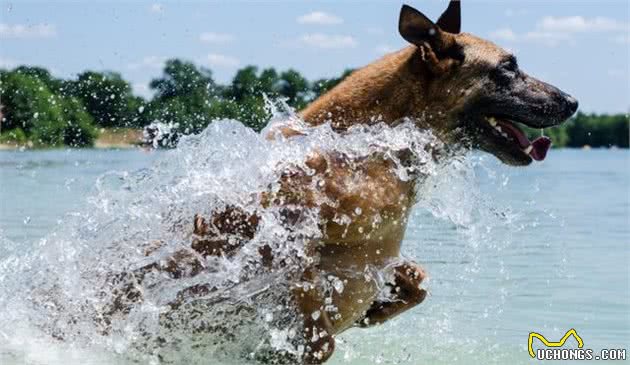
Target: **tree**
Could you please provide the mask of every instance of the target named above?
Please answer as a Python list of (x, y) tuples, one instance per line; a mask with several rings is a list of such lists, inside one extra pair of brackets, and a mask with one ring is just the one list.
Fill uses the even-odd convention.
[(279, 84), (280, 80), (278, 74), (274, 68), (267, 68), (262, 71), (258, 79), (260, 84), (259, 88), (260, 92), (272, 97), (277, 95), (279, 91)]
[(77, 80), (72, 82), (70, 86), (70, 94), (75, 97), (79, 98), (85, 106), (88, 113), (93, 117), (96, 124), (101, 127), (129, 127), (138, 125), (137, 113), (139, 108), (143, 105), (142, 99), (134, 96), (130, 84), (122, 78), (119, 74), (110, 72), (100, 73), (102, 72), (87, 71), (78, 75)]
[(63, 132), (63, 141), (65, 145), (73, 147), (85, 147), (92, 146), (98, 134), (98, 133), (94, 125), (92, 116), (88, 114), (80, 100), (72, 97), (64, 99), (63, 108), (64, 127)]
[(162, 77), (151, 81), (150, 86), (156, 92), (155, 99), (167, 99), (182, 96), (188, 96), (192, 94), (202, 94), (207, 95), (214, 94), (214, 90), (216, 86), (212, 77), (211, 71), (203, 68), (199, 69), (192, 63), (176, 59), (166, 61)]
[(250, 96), (257, 94), (260, 90), (260, 82), (257, 74), (258, 72), (257, 67), (253, 66), (248, 66), (237, 71), (233, 79), (230, 87), (226, 91), (225, 96), (229, 99), (239, 102)]
[(63, 144), (74, 146), (88, 146), (92, 144), (96, 136), (96, 130), (93, 125), (93, 120), (79, 100), (75, 98), (66, 98), (61, 95), (53, 93), (45, 83), (47, 72), (38, 72), (42, 69), (28, 70), (22, 67), (9, 72), (5, 72), (0, 75), (0, 98), (3, 104), (3, 118), (2, 123), (3, 135), (7, 135), (9, 139), (22, 143), (29, 139), (37, 145), (46, 146), (59, 146)]
[(281, 81), (276, 70), (272, 68), (268, 68), (259, 73), (257, 67), (253, 66), (247, 66), (237, 71), (229, 87), (225, 89), (223, 104), (224, 117), (237, 119), (258, 132), (267, 124), (271, 116), (265, 106), (264, 95), (273, 98), (278, 96), (281, 85)]
[(63, 123), (61, 105), (63, 99), (53, 94), (47, 86), (37, 77), (14, 71), (3, 75), (0, 85), (0, 98), (4, 107), (2, 125), (3, 131), (19, 128), (36, 144), (55, 146), (63, 144)]
[(280, 81), (279, 94), (287, 98), (288, 104), (298, 110), (299, 110), (305, 107), (307, 103), (309, 88), (309, 83), (300, 73), (292, 69), (290, 69), (280, 74)]
[(221, 117), (221, 109), (214, 104), (220, 100), (220, 88), (215, 84), (208, 69), (199, 69), (192, 63), (174, 59), (166, 62), (162, 77), (151, 81), (150, 86), (156, 93), (154, 98), (146, 107), (141, 117), (145, 124), (157, 123), (177, 124), (176, 131), (183, 134), (196, 133), (202, 130), (213, 120)]
[(230, 87), (226, 89), (224, 96), (229, 99), (236, 101), (240, 101), (252, 97), (260, 98), (264, 95), (271, 97), (277, 96), (280, 90), (280, 79), (275, 69), (271, 68), (264, 69), (259, 75), (258, 68), (250, 65), (238, 70), (233, 79)]
[(622, 114), (614, 115), (600, 115), (592, 114), (588, 115), (580, 112), (568, 123), (567, 130), (569, 137), (569, 147), (580, 147), (587, 145), (594, 147), (608, 147), (613, 146), (624, 147), (628, 147), (629, 143), (629, 121), (627, 116)]
[(623, 148), (630, 148), (630, 119), (628, 115), (619, 114), (611, 117), (612, 119), (612, 128), (611, 128), (613, 136), (611, 139), (616, 146)]
[(15, 68), (12, 72), (26, 75), (34, 77), (38, 79), (44, 83), (48, 87), (50, 91), (56, 94), (63, 93), (65, 86), (65, 82), (52, 76), (49, 71), (44, 68), (36, 66), (27, 66), (23, 65)]

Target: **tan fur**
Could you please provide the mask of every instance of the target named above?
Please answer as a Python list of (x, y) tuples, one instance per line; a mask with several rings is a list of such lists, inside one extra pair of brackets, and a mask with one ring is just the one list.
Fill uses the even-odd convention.
[(422, 86), (415, 84), (422, 79), (421, 70), (413, 64), (412, 59), (416, 57), (416, 47), (410, 46), (398, 52), (391, 54), (372, 64), (351, 74), (346, 80), (315, 101), (301, 113), (305, 121), (317, 125), (329, 121), (335, 129), (340, 130), (346, 129), (353, 124), (373, 124), (380, 121), (390, 122), (409, 115), (410, 111), (417, 107), (417, 102), (422, 100)]

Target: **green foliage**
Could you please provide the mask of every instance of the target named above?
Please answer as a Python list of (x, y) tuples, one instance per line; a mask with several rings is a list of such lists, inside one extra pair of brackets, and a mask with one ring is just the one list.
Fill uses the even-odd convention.
[(55, 78), (51, 75), (49, 71), (44, 68), (35, 66), (19, 66), (12, 71), (15, 73), (31, 76), (38, 79), (44, 83), (53, 93), (57, 94), (62, 93), (65, 89), (66, 83), (62, 80)]
[(5, 132), (0, 135), (0, 144), (23, 145), (27, 143), (28, 139), (26, 135), (22, 129), (18, 127)]
[(176, 130), (183, 134), (197, 133), (207, 126), (211, 121), (218, 118), (222, 115), (221, 110), (215, 103), (218, 90), (212, 78), (211, 71), (204, 69), (199, 69), (192, 63), (174, 59), (175, 60), (167, 60), (162, 78), (154, 79), (149, 85), (155, 92), (155, 98), (148, 103), (140, 118), (144, 125), (157, 122), (177, 125)]
[(544, 134), (551, 138), (555, 146), (560, 147), (564, 147), (568, 144), (569, 138), (566, 127), (555, 127), (544, 130)]
[(229, 86), (220, 86), (215, 83), (209, 70), (199, 69), (192, 63), (174, 59), (166, 62), (163, 75), (149, 84), (155, 92), (155, 97), (147, 106), (141, 117), (145, 125), (157, 122), (177, 125), (176, 130), (181, 133), (197, 133), (214, 120), (228, 118), (237, 119), (255, 130), (261, 130), (271, 117), (265, 107), (264, 95), (274, 98), (279, 96), (285, 98), (290, 105), (300, 108), (306, 105), (309, 92), (309, 82), (296, 71), (290, 70), (279, 75), (274, 68), (263, 69), (260, 73), (257, 67), (251, 66), (238, 70)]
[(278, 74), (274, 68), (268, 68), (263, 70), (258, 78), (259, 88), (258, 90), (254, 90), (254, 93), (264, 93), (271, 97), (274, 97), (278, 95), (279, 91), (277, 86), (279, 81), (279, 77)]
[(64, 100), (63, 110), (64, 119), (63, 141), (65, 145), (73, 147), (87, 147), (92, 146), (98, 134), (97, 129), (94, 125), (94, 121), (92, 117), (85, 109), (84, 105), (76, 98), (68, 98)]
[[(62, 95), (53, 93), (45, 82), (50, 82), (49, 74), (42, 72), (33, 72), (32, 69), (19, 68), (10, 72), (5, 72), (0, 75), (0, 97), (3, 107), (2, 111), (3, 115), (1, 127), (3, 140), (7, 139), (22, 144), (30, 141), (37, 146), (58, 146), (63, 145), (82, 146), (91, 145), (96, 135), (92, 122), (92, 118), (84, 109), (83, 105), (76, 99), (66, 98)], [(38, 75), (44, 77), (44, 80), (38, 78)]]
[(230, 87), (225, 90), (224, 96), (236, 102), (242, 101), (248, 97), (265, 92), (275, 92), (276, 86), (278, 79), (277, 74), (274, 69), (273, 75), (268, 75), (266, 82), (267, 90), (263, 90), (263, 84), (258, 76), (258, 69), (254, 66), (248, 66), (239, 70), (238, 70), (233, 79)]
[(629, 120), (627, 115), (617, 114), (619, 115), (604, 115), (586, 114), (579, 112), (568, 124), (566, 128), (569, 136), (569, 142), (566, 146), (573, 147), (580, 147), (587, 145), (594, 147), (607, 147), (614, 146), (628, 148), (629, 144)]
[(103, 73), (91, 71), (87, 71), (78, 75), (77, 80), (70, 82), (68, 92), (72, 96), (80, 99), (85, 106), (89, 114), (93, 117), (96, 124), (101, 127), (121, 127), (140, 126), (137, 122), (137, 110), (143, 103), (142, 99), (137, 97), (133, 96), (130, 84), (126, 81), (117, 73), (107, 72)]
[(156, 92), (155, 99), (160, 100), (167, 100), (176, 97), (183, 97), (195, 94), (211, 94), (215, 86), (210, 70), (204, 69), (198, 69), (193, 63), (175, 59), (166, 61), (162, 77), (151, 81), (150, 86)]
[(279, 94), (287, 98), (287, 103), (298, 110), (304, 108), (307, 104), (309, 88), (309, 82), (295, 70), (291, 69), (290, 70), (283, 72), (280, 76)]
[(263, 97), (250, 95), (238, 101), (229, 100), (223, 101), (221, 106), (224, 113), (221, 117), (239, 120), (249, 127), (257, 131), (262, 130), (268, 122), (271, 116), (265, 107), (265, 103)]
[(151, 101), (143, 113), (143, 117), (150, 122), (148, 124), (156, 122), (177, 125), (176, 130), (181, 133), (187, 134), (200, 132), (213, 120), (220, 116), (214, 103), (206, 102), (200, 95), (191, 95), (190, 98), (183, 96), (179, 96), (160, 101)]
[(253, 66), (246, 66), (245, 68), (238, 70), (233, 79), (230, 86), (224, 90), (222, 103), (225, 118), (230, 118), (237, 119), (257, 131), (261, 130), (268, 122), (270, 115), (265, 108), (264, 95), (273, 98), (280, 96), (280, 84), (281, 80), (275, 69), (271, 68), (266, 69), (259, 73), (257, 67)]
[(33, 76), (15, 71), (2, 76), (0, 83), (0, 100), (2, 100), (3, 110), (2, 129), (9, 130), (19, 127), (36, 145), (45, 145), (56, 146), (62, 144), (62, 132), (63, 128), (62, 111), (60, 105), (63, 99), (53, 94), (44, 82)]

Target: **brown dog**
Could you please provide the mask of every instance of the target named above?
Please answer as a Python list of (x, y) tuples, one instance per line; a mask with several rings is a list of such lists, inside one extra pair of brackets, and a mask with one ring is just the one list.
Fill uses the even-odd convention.
[[(558, 125), (577, 110), (577, 101), (556, 88), (529, 76), (519, 69), (514, 56), (490, 42), (460, 31), (460, 2), (452, 0), (436, 24), (410, 6), (402, 6), (398, 31), (411, 45), (355, 72), (332, 90), (314, 102), (301, 113), (304, 120), (313, 125), (329, 123), (338, 134), (359, 123), (384, 123), (393, 125), (405, 117), (413, 118), (419, 128), (431, 130), (446, 145), (458, 144), (465, 148), (485, 150), (509, 165), (525, 165), (545, 157), (551, 141), (542, 136), (531, 143), (517, 124), (540, 128)], [(283, 175), (278, 191), (263, 193), (261, 208), (286, 207), (287, 225), (297, 218), (295, 207), (318, 207), (322, 239), (311, 243), (310, 254), (317, 259), (302, 272), (302, 280), (293, 290), (294, 302), (303, 317), (305, 350), (302, 363), (320, 363), (326, 361), (334, 351), (334, 336), (353, 326), (365, 326), (381, 323), (413, 307), (424, 300), (426, 293), (420, 286), (425, 274), (417, 264), (400, 260), (399, 254), (408, 216), (415, 201), (415, 181), (402, 181), (392, 171), (391, 161), (380, 155), (353, 161), (341, 154), (314, 153), (306, 164), (312, 171), (308, 173), (298, 168)], [(194, 219), (194, 238), (191, 248), (202, 257), (217, 255), (229, 256), (256, 234), (259, 217), (233, 208), (215, 214), (207, 219), (199, 216)], [(161, 264), (150, 265), (134, 275), (138, 277), (148, 270), (167, 272), (173, 277), (194, 276), (203, 266), (198, 257), (183, 253)], [(387, 288), (390, 300), (376, 301), (381, 288), (372, 280), (366, 280), (365, 270), (381, 270), (390, 267), (393, 279)], [(325, 294), (320, 283), (331, 273), (343, 283), (343, 290)], [(275, 256), (268, 245), (259, 250), (262, 264), (271, 268)], [(287, 138), (304, 133), (285, 125), (276, 129)], [(339, 223), (334, 217), (343, 215), (351, 218), (349, 222)], [(122, 310), (124, 304), (113, 304), (112, 311)], [(131, 295), (127, 291), (124, 296), (139, 300), (140, 294)], [(191, 287), (191, 294), (208, 289)]]

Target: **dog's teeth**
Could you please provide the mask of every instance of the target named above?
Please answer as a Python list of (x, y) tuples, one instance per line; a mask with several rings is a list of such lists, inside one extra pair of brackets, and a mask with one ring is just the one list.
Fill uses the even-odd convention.
[(487, 117), (487, 122), (488, 120), (489, 124), (493, 126), (493, 127), (497, 125), (497, 122), (495, 118), (491, 117), (489, 117), (488, 119)]
[(531, 146), (530, 144), (527, 148), (523, 149), (523, 152), (528, 155), (529, 155), (533, 148), (532, 144)]
[(508, 138), (508, 137), (507, 133), (501, 133), (501, 134), (504, 138)]
[(500, 126), (495, 126), (495, 129), (500, 132), (502, 132), (502, 130)]

